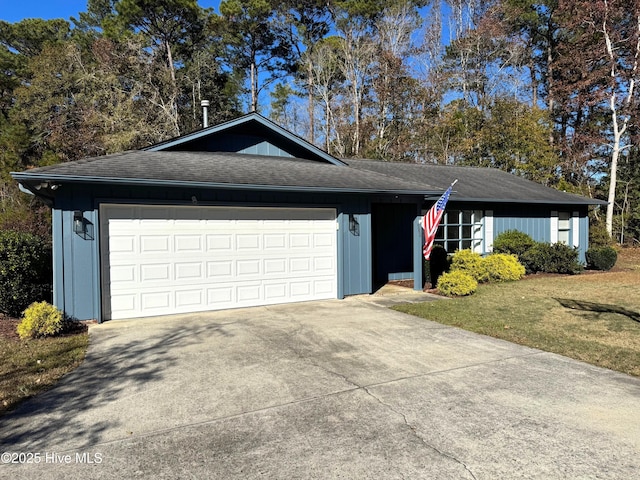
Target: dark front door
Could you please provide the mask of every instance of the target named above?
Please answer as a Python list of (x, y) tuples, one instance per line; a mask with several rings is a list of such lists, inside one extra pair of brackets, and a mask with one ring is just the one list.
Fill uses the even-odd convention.
[(390, 274), (408, 272), (413, 272), (413, 222), (416, 216), (416, 204), (372, 204), (373, 259), (374, 291), (388, 282)]

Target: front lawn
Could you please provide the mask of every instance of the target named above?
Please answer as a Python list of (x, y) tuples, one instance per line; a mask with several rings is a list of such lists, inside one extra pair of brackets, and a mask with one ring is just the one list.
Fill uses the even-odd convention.
[(547, 275), (533, 275), (519, 281), (499, 284), (483, 284), (474, 295), (450, 300), (398, 306), (394, 309), (441, 323), (570, 357), (593, 364), (640, 377), (640, 249), (625, 249), (620, 252), (618, 263), (612, 271), (599, 273), (588, 272), (573, 276)]
[(71, 332), (55, 337), (27, 340), (20, 340), (15, 331), (17, 320), (4, 317), (0, 319), (0, 416), (25, 399), (50, 388), (65, 374), (75, 369), (83, 361), (88, 344), (88, 335), (86, 326), (80, 324), (75, 332)]

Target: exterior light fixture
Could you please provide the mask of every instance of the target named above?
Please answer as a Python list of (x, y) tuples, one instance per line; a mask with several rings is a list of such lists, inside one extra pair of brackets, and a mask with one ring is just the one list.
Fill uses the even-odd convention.
[(349, 231), (355, 236), (359, 236), (360, 234), (358, 221), (356, 219), (354, 214), (349, 214)]
[(73, 232), (79, 235), (83, 235), (85, 230), (84, 225), (84, 220), (82, 211), (76, 210), (73, 214)]

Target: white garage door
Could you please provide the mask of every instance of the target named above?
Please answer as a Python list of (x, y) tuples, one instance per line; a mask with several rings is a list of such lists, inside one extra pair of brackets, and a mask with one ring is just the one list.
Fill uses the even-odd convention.
[(103, 251), (107, 252), (102, 264), (108, 273), (104, 280), (107, 291), (103, 301), (109, 302), (105, 317), (115, 319), (160, 315), (333, 298), (337, 298), (337, 280), (336, 213), (334, 209), (195, 207), (104, 205), (101, 209)]

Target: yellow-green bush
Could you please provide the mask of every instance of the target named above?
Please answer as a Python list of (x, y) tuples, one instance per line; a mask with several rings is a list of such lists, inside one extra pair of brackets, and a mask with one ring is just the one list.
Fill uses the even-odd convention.
[(469, 274), (461, 270), (455, 270), (453, 271), (443, 273), (439, 278), (437, 285), (438, 290), (443, 294), (447, 296), (464, 296), (473, 294), (477, 290), (478, 282)]
[(467, 273), (479, 283), (492, 282), (499, 282), (517, 280), (523, 277), (525, 273), (525, 268), (519, 261), (516, 255), (506, 254), (495, 254), (484, 257), (468, 249), (466, 250), (457, 250), (453, 256), (451, 264), (451, 271), (459, 271)]
[(450, 271), (455, 271), (456, 270), (465, 272), (475, 279), (479, 283), (487, 282), (489, 280), (489, 276), (484, 259), (480, 254), (472, 252), (469, 248), (464, 250), (456, 250), (452, 258)]
[(513, 254), (493, 254), (484, 258), (484, 263), (490, 282), (499, 282), (519, 280), (525, 275), (525, 268), (518, 260), (517, 256)]
[(24, 310), (22, 320), (17, 327), (17, 332), (21, 339), (32, 338), (55, 335), (63, 330), (64, 326), (64, 317), (61, 311), (52, 305), (44, 301), (42, 302), (34, 302)]

